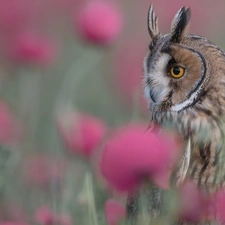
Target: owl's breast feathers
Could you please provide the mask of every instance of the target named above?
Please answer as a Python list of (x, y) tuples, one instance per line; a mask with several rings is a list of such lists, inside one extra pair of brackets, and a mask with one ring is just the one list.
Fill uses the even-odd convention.
[[(225, 183), (225, 145), (224, 140), (225, 124), (224, 120), (221, 116), (217, 116), (209, 110), (197, 105), (195, 107), (186, 109), (182, 111), (178, 112), (166, 111), (168, 112), (153, 112), (153, 121), (163, 126), (169, 124), (173, 127), (180, 133), (187, 144), (180, 162), (178, 164), (180, 165), (177, 181), (179, 184), (184, 178), (189, 178), (193, 179), (195, 183), (209, 191), (214, 191), (218, 188), (221, 188)], [(188, 143), (190, 139), (190, 156), (188, 156)], [(222, 108), (219, 111), (223, 110), (224, 114), (225, 112)], [(204, 102), (200, 103), (204, 105)]]

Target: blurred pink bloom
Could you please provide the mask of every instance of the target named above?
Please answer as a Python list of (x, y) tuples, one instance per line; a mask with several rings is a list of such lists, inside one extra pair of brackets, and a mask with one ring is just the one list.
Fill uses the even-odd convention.
[(208, 198), (202, 194), (200, 190), (195, 184), (190, 181), (185, 181), (179, 190), (179, 215), (181, 219), (187, 222), (192, 223), (196, 223), (202, 220), (202, 219), (206, 217), (208, 208), (210, 203)]
[(53, 212), (46, 206), (43, 206), (39, 208), (35, 213), (35, 221), (39, 223), (39, 224), (46, 225), (51, 225), (53, 224), (55, 220)]
[(8, 107), (4, 102), (0, 102), (0, 144), (17, 144), (21, 137), (21, 129), (19, 125), (15, 119), (12, 113)]
[(64, 160), (53, 157), (49, 155), (41, 154), (35, 154), (30, 156), (29, 156), (24, 159), (23, 166), (24, 174), (26, 183), (30, 185), (33, 185), (41, 187), (47, 187), (52, 186), (61, 187), (63, 183), (64, 177), (64, 175), (66, 171), (66, 163)]
[(103, 175), (111, 187), (115, 188), (118, 191), (130, 191), (136, 188), (144, 180), (150, 179), (162, 188), (168, 188), (170, 168), (175, 161), (179, 153), (180, 145), (170, 134), (170, 137), (162, 133), (159, 134), (156, 130), (146, 132), (146, 126), (138, 125), (129, 125), (119, 129), (105, 144), (104, 150), (101, 161), (101, 167)]
[(52, 63), (54, 60), (56, 56), (56, 51), (55, 47), (51, 41), (41, 37), (40, 36), (29, 33), (25, 33), (25, 34), (17, 36), (12, 44), (11, 49), (11, 55), (13, 59), (18, 61), (21, 62), (40, 65), (45, 66)]
[(109, 199), (111, 200), (107, 200), (105, 206), (105, 212), (106, 220), (108, 225), (119, 225), (121, 221), (125, 219), (126, 213), (125, 207), (119, 202), (115, 200)]
[(40, 207), (35, 213), (35, 221), (42, 225), (51, 225), (55, 224), (64, 225), (71, 225), (72, 223), (70, 215), (66, 214), (63, 214), (55, 213), (48, 207), (44, 205), (45, 206)]
[(96, 1), (91, 1), (84, 5), (77, 19), (76, 23), (77, 27), (77, 31), (80, 36), (86, 40), (96, 44), (111, 44), (117, 38), (123, 27), (123, 18), (121, 12), (118, 7), (118, 6), (107, 1), (98, 0)]
[(90, 157), (96, 149), (101, 143), (106, 132), (106, 126), (104, 122), (90, 115), (84, 114), (78, 114), (74, 112), (70, 112), (60, 116), (58, 119), (58, 127), (59, 133), (63, 140), (66, 146), (71, 153), (75, 153), (79, 154), (83, 156)]

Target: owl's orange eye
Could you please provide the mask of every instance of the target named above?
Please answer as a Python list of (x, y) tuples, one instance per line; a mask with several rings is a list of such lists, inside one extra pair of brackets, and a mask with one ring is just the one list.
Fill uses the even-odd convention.
[(171, 66), (170, 73), (173, 77), (177, 79), (183, 76), (185, 72), (185, 68), (184, 68), (180, 66), (173, 66), (172, 68)]

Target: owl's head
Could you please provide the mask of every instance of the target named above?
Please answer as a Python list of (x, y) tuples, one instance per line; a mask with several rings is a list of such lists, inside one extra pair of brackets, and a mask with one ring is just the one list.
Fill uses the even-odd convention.
[(145, 96), (149, 99), (150, 109), (153, 111), (173, 111), (178, 112), (194, 106), (204, 94), (206, 86), (208, 85), (210, 71), (207, 69), (208, 63), (205, 59), (210, 50), (207, 46), (213, 46), (214, 50), (219, 51), (214, 45), (205, 38), (195, 35), (188, 34), (191, 14), (190, 8), (186, 7), (182, 7), (177, 13), (172, 21), (171, 26), (170, 33), (165, 35), (160, 34), (158, 26), (158, 19), (151, 4), (148, 15), (148, 29), (151, 39), (148, 53), (144, 61), (145, 85)]

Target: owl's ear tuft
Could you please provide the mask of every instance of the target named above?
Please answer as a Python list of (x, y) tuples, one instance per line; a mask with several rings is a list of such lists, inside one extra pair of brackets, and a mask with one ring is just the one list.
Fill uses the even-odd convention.
[(191, 11), (189, 7), (184, 7), (184, 6), (180, 8), (180, 9), (175, 16), (172, 22), (171, 27), (171, 36), (170, 40), (173, 42), (181, 42), (185, 35), (187, 35), (189, 31), (190, 21), (191, 15)]
[(148, 15), (148, 31), (150, 35), (151, 38), (154, 39), (158, 37), (160, 35), (158, 25), (158, 18), (155, 13), (153, 9), (152, 3), (149, 8)]

